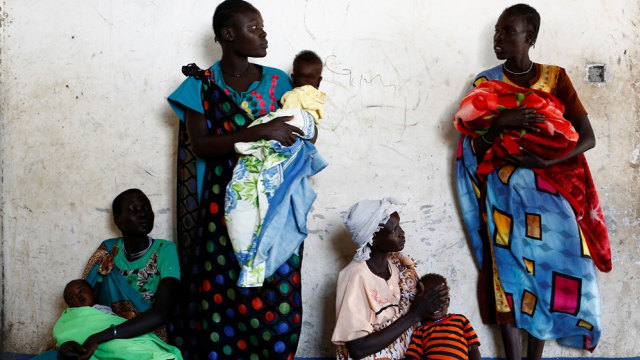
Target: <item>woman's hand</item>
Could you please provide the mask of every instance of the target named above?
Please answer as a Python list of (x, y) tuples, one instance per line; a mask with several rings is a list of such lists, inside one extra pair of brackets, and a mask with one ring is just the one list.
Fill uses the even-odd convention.
[[(179, 292), (179, 279), (172, 277), (165, 277), (159, 282), (155, 297), (155, 301), (152, 308), (122, 323), (117, 325), (117, 339), (123, 338), (127, 339), (148, 333), (166, 324), (169, 320), (171, 312), (174, 308)], [(99, 344), (114, 339), (116, 333), (113, 327), (109, 327), (104, 330), (89, 337), (85, 343), (87, 347), (91, 341)]]
[(78, 343), (74, 341), (69, 341), (60, 345), (58, 352), (57, 358), (61, 360), (74, 360), (79, 359), (80, 356), (86, 353), (86, 349)]
[(262, 139), (274, 140), (278, 141), (285, 146), (290, 146), (295, 142), (298, 135), (304, 135), (302, 131), (296, 127), (285, 123), (294, 117), (289, 116), (276, 118), (267, 123), (250, 127), (233, 132), (229, 132), (218, 135), (210, 135), (206, 119), (203, 114), (191, 110), (187, 110), (186, 117), (186, 125), (188, 136), (192, 143), (194, 153), (199, 157), (205, 159), (216, 158), (220, 156), (227, 156), (232, 153), (235, 153), (234, 145), (238, 142), (250, 142)]
[(85, 352), (78, 357), (78, 360), (89, 360), (92, 356), (95, 351), (96, 351), (98, 344), (95, 340), (92, 339), (91, 335), (84, 343), (82, 347), (85, 349)]
[(103, 340), (99, 340), (101, 336), (99, 336), (107, 330), (94, 334), (88, 337), (82, 345), (74, 341), (69, 341), (64, 343), (59, 347), (58, 352), (58, 359), (63, 360), (86, 360), (90, 359), (100, 343), (105, 341)]
[(534, 109), (526, 108), (515, 108), (502, 111), (493, 121), (491, 126), (485, 134), (473, 140), (473, 144), (477, 161), (481, 162), (485, 154), (495, 141), (497, 137), (501, 135), (506, 130), (517, 130), (515, 131), (525, 130), (533, 132), (538, 132), (541, 130), (534, 125), (538, 123), (545, 123), (544, 116), (538, 113)]
[(449, 288), (444, 284), (431, 288), (425, 293), (416, 295), (411, 307), (411, 312), (414, 312), (418, 316), (421, 321), (428, 317), (436, 315), (445, 315), (443, 314), (437, 314), (443, 307), (449, 303)]
[(541, 169), (546, 168), (554, 164), (555, 162), (551, 160), (545, 159), (526, 149), (527, 148), (520, 147), (521, 155), (509, 155), (505, 156), (505, 160), (510, 163), (514, 165), (519, 167), (523, 167), (533, 169)]
[(514, 165), (533, 169), (540, 168), (546, 168), (581, 154), (595, 146), (595, 137), (587, 115), (584, 115), (571, 120), (572, 124), (579, 135), (578, 141), (574, 149), (567, 155), (561, 158), (551, 159), (544, 159), (525, 148), (521, 147), (520, 150), (523, 155), (509, 155), (504, 158), (506, 160)]
[(304, 134), (301, 129), (286, 123), (294, 118), (291, 116), (281, 116), (283, 117), (278, 117), (266, 123), (255, 126), (259, 128), (264, 139), (279, 141), (283, 146), (290, 146), (295, 142), (298, 136), (303, 136)]
[(537, 113), (535, 109), (527, 108), (515, 108), (502, 111), (493, 121), (492, 128), (496, 128), (501, 131), (508, 129), (517, 130), (525, 130), (534, 132), (538, 132), (541, 130), (534, 125), (536, 124), (545, 122), (543, 115)]
[(441, 310), (445, 304), (449, 303), (449, 290), (446, 285), (442, 284), (440, 286), (434, 287), (422, 295), (416, 295), (409, 312), (385, 328), (360, 338), (349, 341), (345, 344), (349, 352), (350, 356), (354, 359), (359, 359), (379, 351), (395, 340), (405, 331), (419, 321), (425, 319), (430, 315), (433, 316), (433, 313)]

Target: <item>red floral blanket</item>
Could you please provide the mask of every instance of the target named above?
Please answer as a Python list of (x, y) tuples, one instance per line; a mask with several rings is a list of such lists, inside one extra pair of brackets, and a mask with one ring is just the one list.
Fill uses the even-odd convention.
[[(545, 117), (545, 123), (534, 124), (540, 131), (534, 132), (507, 130), (499, 136), (478, 165), (476, 175), (482, 178), (493, 171), (498, 166), (505, 164), (504, 156), (511, 154), (521, 154), (520, 146), (546, 159), (560, 158), (570, 153), (575, 147), (579, 136), (569, 121), (563, 118), (564, 105), (551, 94), (538, 90), (521, 88), (496, 80), (491, 80), (480, 84), (464, 97), (459, 108), (454, 117), (454, 125), (462, 134), (477, 138), (487, 132), (493, 120), (501, 111), (517, 107), (533, 108)], [(576, 213), (576, 217), (595, 265), (603, 272), (609, 272), (612, 268), (610, 249), (607, 230), (595, 187), (584, 155), (581, 154), (545, 169), (531, 169), (549, 183), (568, 200)]]

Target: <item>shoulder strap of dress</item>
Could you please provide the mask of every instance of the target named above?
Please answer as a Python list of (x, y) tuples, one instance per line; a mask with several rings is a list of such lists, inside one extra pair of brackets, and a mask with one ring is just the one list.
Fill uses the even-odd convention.
[(201, 72), (193, 69), (198, 67), (193, 64), (189, 71), (196, 74), (195, 78), (199, 78), (202, 82), (201, 95), (203, 100), (204, 114), (206, 119), (210, 121), (212, 126), (209, 130), (214, 133), (219, 134), (234, 131), (238, 128), (245, 128), (254, 120), (252, 116), (231, 98), (229, 90), (218, 85), (215, 80), (213, 73), (208, 69)]
[(199, 68), (195, 63), (191, 63), (182, 67), (182, 73), (186, 76), (191, 76), (199, 80), (202, 80), (205, 76), (205, 74), (206, 70)]
[(103, 243), (104, 244), (107, 251), (111, 254), (113, 249), (116, 245), (120, 238), (109, 238), (111, 239), (104, 240)]

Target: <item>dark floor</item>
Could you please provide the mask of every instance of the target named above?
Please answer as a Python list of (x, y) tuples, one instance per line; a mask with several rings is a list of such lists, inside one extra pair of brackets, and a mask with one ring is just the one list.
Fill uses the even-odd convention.
[[(586, 357), (564, 358), (542, 358), (545, 360), (603, 360), (640, 360), (640, 356), (633, 357), (616, 358), (600, 357)], [(10, 353), (4, 352), (0, 354), (0, 360), (28, 360), (32, 359), (35, 355), (22, 354)], [(294, 358), (297, 360), (332, 360), (336, 358)], [(483, 360), (503, 360), (500, 358), (489, 358), (483, 357)]]

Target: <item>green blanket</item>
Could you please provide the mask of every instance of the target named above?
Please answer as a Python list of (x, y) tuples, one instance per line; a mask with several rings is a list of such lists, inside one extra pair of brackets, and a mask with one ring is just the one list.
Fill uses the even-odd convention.
[[(166, 360), (171, 359), (182, 360), (182, 356), (179, 350), (163, 341), (154, 334), (150, 333), (133, 338), (127, 339), (116, 339), (100, 344), (90, 360), (122, 359), (141, 360)], [(73, 341), (82, 344), (90, 335), (103, 330), (114, 324), (119, 325), (127, 320), (118, 316), (104, 313), (91, 307), (79, 307), (66, 309), (53, 327), (53, 335), (58, 347), (64, 342)]]

